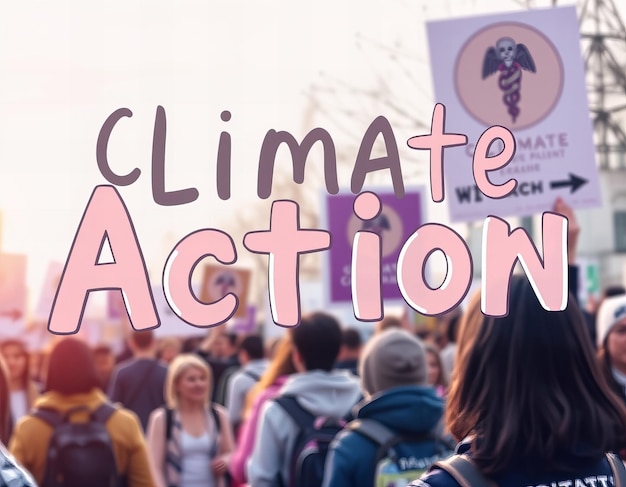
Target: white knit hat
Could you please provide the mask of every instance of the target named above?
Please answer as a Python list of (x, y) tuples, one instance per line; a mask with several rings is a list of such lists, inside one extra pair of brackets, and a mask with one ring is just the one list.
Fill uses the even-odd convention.
[(626, 318), (626, 295), (620, 295), (607, 298), (603, 301), (598, 311), (596, 321), (596, 333), (598, 346), (602, 346), (606, 338), (614, 326), (616, 324), (624, 318)]

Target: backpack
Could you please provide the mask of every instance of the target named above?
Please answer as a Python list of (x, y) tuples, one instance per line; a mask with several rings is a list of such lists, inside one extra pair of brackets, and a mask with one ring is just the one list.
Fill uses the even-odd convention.
[[(40, 487), (118, 487), (124, 485), (124, 479), (119, 475), (113, 446), (109, 433), (105, 425), (108, 420), (117, 409), (112, 405), (105, 403), (93, 411), (85, 406), (80, 406), (61, 413), (53, 409), (41, 408), (34, 410), (33, 415), (49, 424), (54, 429), (49, 445), (43, 482)], [(71, 417), (78, 411), (89, 411), (89, 421), (81, 423), (71, 422)]]
[[(400, 434), (389, 429), (377, 421), (370, 419), (358, 419), (348, 424), (346, 429), (359, 433), (375, 443), (378, 447), (374, 461), (375, 466), (375, 473), (372, 486), (377, 487), (404, 487), (425, 473), (433, 463), (449, 457), (454, 453), (455, 445), (451, 442), (446, 441), (438, 432), (434, 430), (423, 434), (415, 435)], [(411, 454), (411, 445), (434, 441), (434, 448), (431, 456), (417, 458)]]
[[(484, 476), (467, 455), (464, 454), (460, 455), (455, 455), (446, 460), (437, 462), (432, 465), (429, 471), (440, 469), (445, 471), (452, 476), (457, 483), (463, 487), (497, 487), (497, 484), (492, 480)], [(610, 452), (605, 455), (613, 473), (615, 487), (626, 487), (626, 468), (620, 458)]]
[[(274, 399), (273, 401), (283, 408), (296, 423), (299, 430), (290, 458), (290, 475), (288, 487), (321, 487), (323, 481), (325, 463), (330, 445), (337, 433), (343, 429), (347, 423), (344, 419), (316, 417), (300, 406), (294, 396), (286, 395)], [(278, 473), (278, 485), (283, 486), (282, 474)]]

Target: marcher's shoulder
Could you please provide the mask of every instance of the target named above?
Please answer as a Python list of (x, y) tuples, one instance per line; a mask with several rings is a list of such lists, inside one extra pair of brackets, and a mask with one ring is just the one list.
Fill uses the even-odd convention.
[(125, 428), (141, 428), (141, 423), (136, 413), (129, 409), (116, 405), (116, 412), (112, 415), (112, 419), (119, 425)]

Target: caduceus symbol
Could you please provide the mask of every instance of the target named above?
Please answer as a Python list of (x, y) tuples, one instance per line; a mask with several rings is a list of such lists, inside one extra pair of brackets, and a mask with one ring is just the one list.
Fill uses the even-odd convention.
[(503, 102), (507, 107), (514, 123), (521, 112), (518, 106), (521, 98), (521, 89), (522, 69), (535, 73), (536, 67), (533, 59), (527, 47), (523, 44), (517, 44), (511, 37), (505, 37), (498, 40), (495, 47), (490, 47), (486, 52), (483, 64), (482, 76), (483, 80), (497, 71), (500, 72), (498, 83), (500, 89), (504, 92), (503, 97)]

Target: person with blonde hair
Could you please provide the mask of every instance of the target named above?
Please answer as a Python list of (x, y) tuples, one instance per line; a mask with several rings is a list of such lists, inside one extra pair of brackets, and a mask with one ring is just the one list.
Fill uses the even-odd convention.
[(211, 396), (213, 376), (207, 364), (195, 354), (183, 354), (175, 358), (169, 365), (165, 383), (165, 393), (166, 407), (155, 410), (150, 416), (147, 434), (157, 487), (217, 487), (226, 485), (224, 477), (228, 469), (229, 456), (234, 447), (233, 436), (226, 410), (219, 405), (213, 403)]

